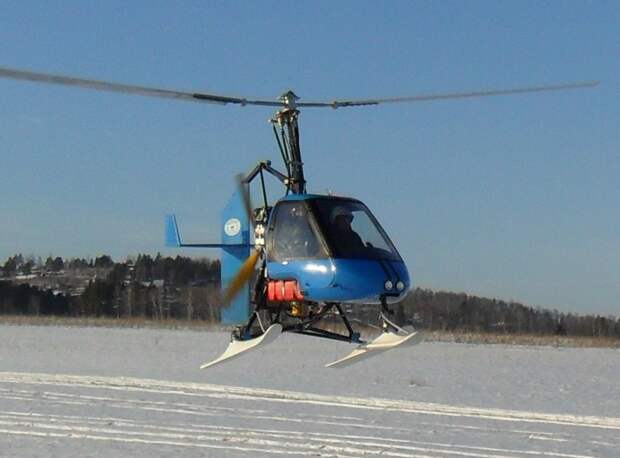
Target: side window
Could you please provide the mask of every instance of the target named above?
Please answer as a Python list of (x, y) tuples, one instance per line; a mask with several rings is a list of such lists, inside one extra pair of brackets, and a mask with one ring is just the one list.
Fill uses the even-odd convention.
[(351, 226), (353, 231), (355, 231), (360, 237), (366, 247), (374, 247), (390, 253), (391, 248), (363, 208), (358, 208), (352, 207), (351, 211), (353, 218)]
[(277, 204), (268, 233), (268, 244), (270, 252), (269, 258), (276, 261), (284, 261), (301, 258), (321, 258), (327, 256), (311, 222), (311, 217), (304, 202), (284, 202)]
[(314, 204), (322, 225), (322, 231), (329, 243), (332, 251), (336, 257), (355, 259), (381, 259), (400, 260), (398, 253), (368, 209), (361, 202), (344, 199), (317, 199)]

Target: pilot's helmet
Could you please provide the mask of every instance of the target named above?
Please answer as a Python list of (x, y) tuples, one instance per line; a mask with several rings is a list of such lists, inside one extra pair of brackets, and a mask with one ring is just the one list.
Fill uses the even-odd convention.
[(343, 216), (347, 218), (350, 223), (353, 219), (353, 215), (351, 211), (348, 207), (344, 206), (337, 206), (332, 209), (330, 217), (330, 221), (334, 224), (339, 216)]

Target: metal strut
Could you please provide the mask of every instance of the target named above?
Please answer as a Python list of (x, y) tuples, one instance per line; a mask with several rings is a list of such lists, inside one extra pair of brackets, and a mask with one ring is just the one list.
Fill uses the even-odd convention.
[(394, 311), (389, 308), (387, 304), (387, 300), (385, 296), (381, 296), (381, 312), (379, 313), (379, 317), (381, 321), (381, 326), (383, 331), (387, 332), (391, 330), (397, 333), (403, 333), (407, 334), (407, 332), (388, 318), (387, 315), (393, 315)]
[[(306, 184), (303, 171), (303, 163), (301, 157), (298, 120), (299, 112), (295, 107), (294, 101), (296, 97), (291, 91), (283, 96), (288, 106), (278, 111), (274, 117), (270, 120), (274, 125), (274, 134), (288, 173), (288, 187), (294, 194), (305, 194), (306, 190)], [(275, 124), (280, 127), (280, 132), (275, 128)]]
[[(290, 332), (326, 338), (353, 343), (364, 343), (360, 338), (360, 333), (354, 331), (348, 319), (342, 309), (340, 304), (336, 303), (326, 303), (318, 313), (307, 320), (303, 322), (285, 326), (281, 332)], [(348, 335), (341, 334), (316, 327), (314, 325), (323, 320), (330, 311), (335, 308), (338, 312), (348, 331)]]

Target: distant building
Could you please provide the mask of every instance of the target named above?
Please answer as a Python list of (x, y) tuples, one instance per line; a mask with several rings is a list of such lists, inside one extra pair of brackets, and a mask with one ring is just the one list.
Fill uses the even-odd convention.
[(162, 279), (154, 279), (156, 280), (149, 281), (145, 281), (141, 282), (142, 286), (149, 288), (148, 287), (162, 288), (164, 285), (164, 280)]
[(36, 276), (39, 277), (42, 275), (43, 271), (43, 270), (41, 267), (35, 266), (31, 268), (31, 274)]

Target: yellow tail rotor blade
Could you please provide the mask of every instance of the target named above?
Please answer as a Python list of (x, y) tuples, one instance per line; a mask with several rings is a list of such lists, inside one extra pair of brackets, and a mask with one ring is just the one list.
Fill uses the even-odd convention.
[(243, 286), (250, 280), (259, 257), (259, 252), (255, 250), (248, 258), (241, 267), (231, 282), (223, 295), (223, 300), (224, 304), (229, 304), (232, 300), (240, 291)]

